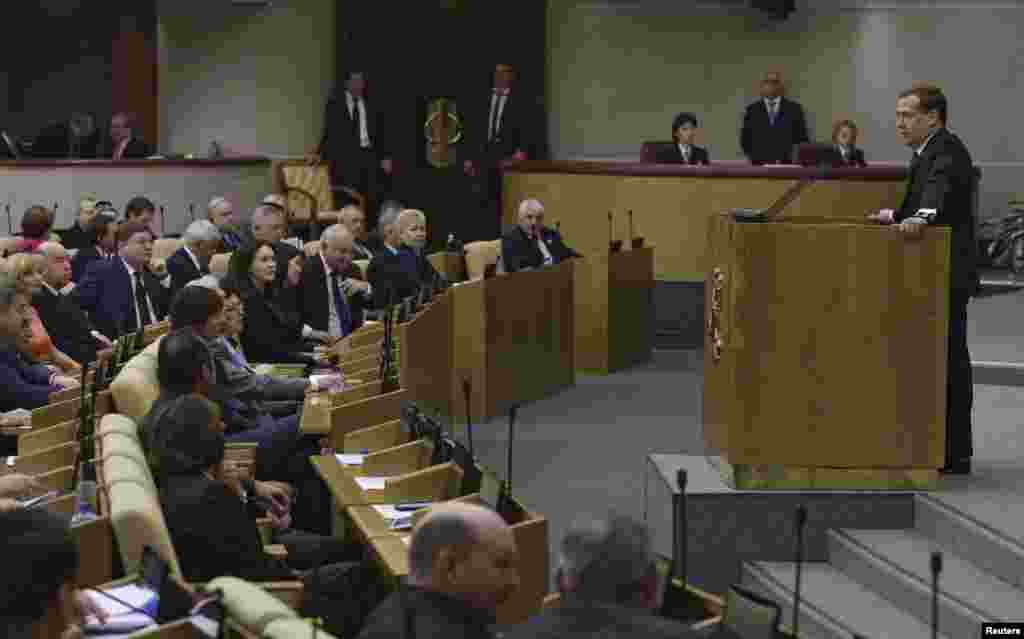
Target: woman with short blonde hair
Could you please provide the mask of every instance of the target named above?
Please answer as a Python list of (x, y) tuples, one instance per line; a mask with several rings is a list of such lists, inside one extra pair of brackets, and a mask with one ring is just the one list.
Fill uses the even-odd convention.
[[(19, 343), (19, 350), (26, 356), (36, 361), (53, 364), (56, 372), (69, 375), (78, 375), (81, 370), (81, 365), (55, 347), (34, 306), (30, 306), (30, 320), (31, 336), (26, 335), (25, 340)], [(24, 295), (31, 301), (35, 295), (39, 293), (44, 285), (44, 273), (47, 266), (46, 258), (42, 254), (26, 253), (19, 253), (7, 258), (4, 267), (5, 273), (0, 278), (0, 283), (4, 283)]]

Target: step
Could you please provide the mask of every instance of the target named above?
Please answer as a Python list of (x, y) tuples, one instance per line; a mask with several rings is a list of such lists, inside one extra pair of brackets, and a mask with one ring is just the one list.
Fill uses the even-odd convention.
[(895, 605), (913, 614), (924, 623), (931, 624), (932, 606), (930, 559), (932, 550), (943, 551), (943, 570), (940, 576), (939, 625), (953, 636), (966, 637), (978, 635), (982, 623), (986, 621), (1016, 620), (1024, 608), (1024, 593), (987, 573), (928, 538), (914, 531), (860, 530), (834, 530), (829, 532), (829, 563), (857, 582), (886, 598)]
[(1024, 545), (968, 514), (949, 505), (936, 496), (921, 494), (915, 496), (915, 530), (948, 549), (955, 549), (958, 555), (968, 560), (982, 570), (1019, 589), (1024, 590)]
[[(804, 563), (802, 574), (800, 621), (800, 634), (802, 639), (850, 639), (854, 634), (868, 639), (927, 639), (931, 637), (930, 628), (908, 612), (901, 610), (824, 562)], [(783, 624), (790, 625), (792, 621), (792, 600), (796, 566), (790, 562), (751, 562), (743, 564), (741, 581), (747, 588), (783, 604)], [(940, 634), (943, 639), (949, 638)]]

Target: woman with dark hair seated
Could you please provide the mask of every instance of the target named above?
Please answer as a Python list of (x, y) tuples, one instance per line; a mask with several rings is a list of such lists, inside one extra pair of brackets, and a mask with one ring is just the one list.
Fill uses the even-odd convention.
[(240, 291), (245, 317), (241, 340), (246, 356), (250, 361), (266, 363), (291, 363), (316, 364), (320, 360), (314, 355), (315, 343), (331, 343), (328, 333), (304, 326), (296, 309), (295, 285), (281, 287), (275, 284), (277, 264), (272, 246), (266, 242), (247, 243), (232, 254), (228, 269), (228, 280)]
[(110, 257), (115, 253), (117, 241), (116, 237), (118, 226), (116, 219), (116, 211), (110, 208), (101, 208), (85, 230), (87, 246), (78, 250), (71, 262), (72, 274), (72, 282), (79, 283), (85, 274), (88, 267), (93, 262)]

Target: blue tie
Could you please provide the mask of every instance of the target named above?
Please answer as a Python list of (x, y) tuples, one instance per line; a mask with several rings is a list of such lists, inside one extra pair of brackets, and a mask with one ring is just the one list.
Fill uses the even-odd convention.
[(341, 274), (336, 271), (331, 274), (333, 295), (341, 326), (341, 337), (347, 336), (351, 331), (351, 313), (342, 293), (339, 283)]
[(237, 366), (244, 369), (249, 370), (249, 366), (247, 362), (240, 352), (239, 352), (233, 347), (228, 339), (222, 337), (222, 340), (226, 347), (233, 363)]

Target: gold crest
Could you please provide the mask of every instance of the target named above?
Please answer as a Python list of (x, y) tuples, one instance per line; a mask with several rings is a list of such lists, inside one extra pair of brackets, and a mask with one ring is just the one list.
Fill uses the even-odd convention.
[(434, 98), (428, 105), (427, 116), (423, 126), (426, 140), (426, 157), (431, 166), (438, 168), (447, 168), (456, 162), (456, 150), (454, 146), (463, 138), (463, 123), (458, 113), (456, 102), (447, 98)]

